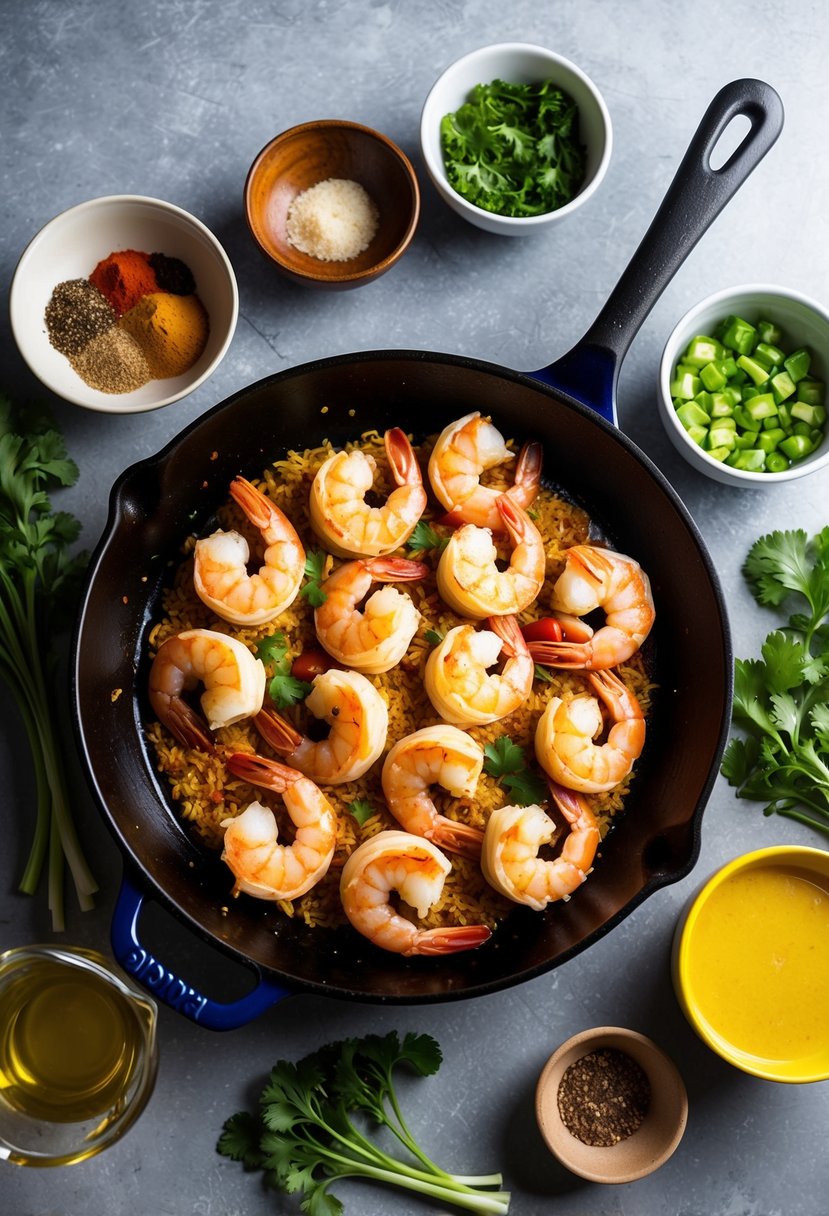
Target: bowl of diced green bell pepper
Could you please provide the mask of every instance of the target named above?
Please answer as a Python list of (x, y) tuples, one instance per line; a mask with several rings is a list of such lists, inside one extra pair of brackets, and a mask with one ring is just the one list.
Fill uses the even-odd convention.
[(661, 419), (674, 446), (697, 470), (722, 483), (747, 488), (805, 476), (829, 465), (829, 436), (826, 383), (829, 366), (829, 314), (819, 303), (794, 290), (756, 283), (722, 290), (697, 303), (679, 322), (666, 342), (660, 366), (658, 399)]

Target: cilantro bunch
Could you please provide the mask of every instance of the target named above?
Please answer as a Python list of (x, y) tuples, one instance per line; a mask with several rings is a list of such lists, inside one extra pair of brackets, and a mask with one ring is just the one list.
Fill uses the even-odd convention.
[(496, 80), (473, 87), (468, 101), (455, 112), (443, 116), (440, 128), (441, 144), (448, 181), (453, 188), (469, 202), (489, 212), (516, 217), (534, 216), (556, 210), (571, 201), (585, 181), (586, 150), (580, 139), (578, 107), (573, 99), (549, 80), (538, 83), (512, 83)]
[[(395, 1031), (383, 1036), (369, 1036), (332, 1043), (294, 1064), (280, 1060), (272, 1069), (256, 1113), (240, 1112), (227, 1120), (216, 1148), (221, 1154), (243, 1163), (248, 1169), (263, 1169), (267, 1184), (289, 1194), (303, 1193), (300, 1209), (311, 1216), (339, 1216), (344, 1206), (328, 1189), (339, 1178), (358, 1177), (395, 1185), (477, 1213), (506, 1214), (510, 1194), (490, 1189), (501, 1185), (501, 1174), (473, 1177), (451, 1175), (432, 1162), (415, 1140), (404, 1119), (395, 1086), (394, 1073), (402, 1064), (422, 1077), (436, 1073), (442, 1060), (439, 1044), (428, 1035), (406, 1034), (401, 1042)], [(403, 1162), (386, 1152), (361, 1129), (366, 1120), (391, 1132), (410, 1158)]]
[(67, 512), (53, 512), (48, 494), (50, 488), (71, 486), (79, 476), (77, 466), (67, 457), (62, 436), (46, 418), (14, 410), (9, 400), (0, 394), (0, 674), (17, 703), (29, 739), (36, 780), (36, 805), (30, 854), (19, 885), (24, 893), (35, 894), (48, 855), (48, 901), (55, 930), (64, 929), (64, 861), (68, 862), (81, 908), (89, 909), (97, 886), (85, 861), (74, 826), (61, 753), (61, 737), (67, 726), (58, 720), (59, 694), (52, 681), (57, 659), (53, 641), (75, 607), (86, 555), (69, 556), (67, 550), (81, 532), (79, 522)]
[(829, 835), (829, 594), (829, 525), (811, 539), (804, 530), (778, 531), (759, 538), (750, 549), (742, 571), (758, 603), (786, 613), (786, 622), (766, 636), (759, 659), (736, 660), (733, 722), (744, 731), (744, 737), (733, 738), (725, 752), (721, 770), (741, 798), (765, 802), (764, 814), (787, 815)]

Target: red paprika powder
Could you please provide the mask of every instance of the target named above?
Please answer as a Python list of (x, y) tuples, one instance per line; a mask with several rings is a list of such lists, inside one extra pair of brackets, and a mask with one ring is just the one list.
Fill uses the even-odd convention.
[(144, 296), (158, 290), (156, 275), (147, 254), (134, 250), (125, 250), (112, 253), (97, 265), (90, 276), (90, 281), (109, 302), (119, 317), (130, 310)]

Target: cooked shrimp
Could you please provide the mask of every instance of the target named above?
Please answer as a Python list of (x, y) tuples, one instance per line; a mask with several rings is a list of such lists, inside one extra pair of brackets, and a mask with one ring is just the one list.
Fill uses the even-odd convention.
[(296, 828), (295, 839), (291, 845), (278, 844), (278, 826), (273, 812), (255, 800), (240, 815), (222, 822), (225, 831), (222, 857), (236, 879), (234, 894), (242, 892), (264, 900), (288, 900), (296, 898), (308, 891), (326, 874), (333, 856), (336, 842), (336, 818), (332, 807), (314, 782), (291, 768), (247, 753), (233, 753), (226, 761), (229, 771), (242, 779), (282, 795), (284, 806)]
[[(424, 674), (424, 685), (434, 708), (446, 722), (456, 725), (482, 725), (496, 721), (513, 712), (530, 695), (535, 667), (515, 617), (493, 617), (488, 622), (488, 629), (478, 630), (472, 625), (455, 626), (428, 656)], [(503, 653), (507, 660), (501, 671), (490, 671)]]
[(262, 566), (256, 573), (248, 574), (249, 547), (246, 539), (236, 531), (218, 531), (196, 542), (194, 554), (194, 587), (201, 600), (224, 620), (237, 625), (253, 626), (269, 622), (290, 606), (299, 591), (305, 568), (305, 551), (297, 533), (284, 513), (253, 485), (241, 476), (231, 483), (230, 494), (260, 532), (266, 545)]
[(544, 582), (546, 562), (543, 538), (527, 514), (516, 507), (506, 494), (498, 498), (498, 509), (514, 546), (508, 568), (502, 571), (496, 565), (497, 551), (490, 531), (473, 525), (465, 525), (453, 533), (439, 560), (437, 571), (437, 582), (439, 593), (447, 605), (465, 617), (479, 620), (489, 616), (519, 614), (536, 599)]
[[(497, 500), (504, 490), (481, 485), (480, 478), (484, 471), (514, 458), (514, 454), (507, 448), (502, 436), (490, 420), (474, 412), (452, 423), (441, 433), (431, 453), (428, 468), (429, 479), (436, 497), (458, 522), (468, 523), (497, 532), (503, 530), (503, 521), (497, 506)], [(512, 501), (520, 508), (528, 508), (537, 495), (540, 485), (542, 450), (539, 442), (524, 444), (516, 464), (514, 484), (508, 492)]]
[(430, 840), (440, 847), (475, 858), (480, 856), (483, 834), (481, 830), (456, 821), (439, 813), (430, 794), (432, 784), (441, 785), (453, 798), (472, 800), (483, 765), (484, 754), (481, 745), (457, 727), (441, 723), (418, 730), (398, 741), (387, 755), (382, 771), (382, 788), (389, 810), (406, 831)]
[[(185, 630), (167, 639), (159, 648), (149, 673), (149, 700), (158, 719), (183, 746), (212, 751), (214, 745), (210, 732), (256, 714), (261, 708), (265, 694), (266, 675), (264, 666), (243, 643), (224, 634), (206, 629)], [(183, 700), (183, 694), (196, 688), (200, 682), (204, 687), (200, 702), (208, 724)]]
[(381, 755), (386, 742), (388, 723), (388, 709), (386, 703), (369, 680), (358, 672), (332, 669), (315, 677), (304, 705), (315, 718), (325, 721), (331, 727), (327, 738), (315, 741), (303, 735), (271, 708), (265, 707), (253, 719), (261, 735), (277, 751), (283, 753), (288, 764), (319, 784), (334, 785), (357, 780), (364, 775)]
[(566, 554), (564, 570), (553, 587), (551, 608), (580, 617), (600, 607), (605, 611), (605, 624), (584, 641), (540, 642), (530, 644), (530, 652), (537, 663), (562, 668), (600, 670), (614, 667), (630, 658), (641, 646), (653, 625), (655, 614), (649, 579), (637, 561), (621, 553), (588, 545), (570, 547)]
[(426, 506), (427, 498), (418, 464), (407, 436), (400, 428), (392, 428), (385, 433), (385, 448), (392, 476), (397, 486), (382, 507), (370, 506), (365, 502), (365, 495), (372, 487), (377, 466), (374, 457), (357, 449), (349, 453), (338, 452), (323, 463), (313, 481), (310, 498), (310, 517), (313, 528), (333, 553), (339, 556), (383, 556), (391, 553), (407, 542)]
[(550, 783), (551, 797), (570, 827), (560, 855), (549, 861), (538, 856), (539, 848), (553, 841), (556, 834), (556, 824), (538, 805), (503, 807), (493, 812), (487, 823), (482, 854), (482, 870), (488, 882), (509, 899), (541, 912), (549, 902), (568, 898), (586, 879), (592, 865), (600, 838), (597, 824), (592, 811), (582, 795)]
[(568, 701), (552, 696), (538, 722), (535, 735), (535, 754), (542, 767), (556, 781), (567, 788), (587, 793), (610, 791), (630, 772), (645, 743), (645, 720), (637, 698), (614, 673), (606, 670), (588, 673), (588, 681), (607, 709), (612, 725), (604, 742), (599, 745), (594, 741), (604, 729), (604, 721), (599, 699), (588, 694), (578, 694)]
[(392, 890), (423, 919), (441, 894), (451, 863), (430, 841), (403, 831), (383, 831), (361, 844), (348, 858), (341, 875), (340, 892), (344, 910), (353, 927), (379, 948), (404, 955), (440, 955), (474, 948), (484, 943), (492, 932), (484, 925), (423, 929), (395, 911), (388, 900)]
[(420, 614), (410, 597), (391, 586), (382, 587), (369, 596), (361, 613), (358, 607), (376, 582), (388, 583), (423, 579), (429, 572), (429, 567), (423, 563), (400, 558), (368, 558), (344, 563), (320, 585), (327, 599), (315, 611), (315, 625), (319, 641), (330, 655), (345, 666), (374, 674), (384, 672), (395, 666), (404, 655), (418, 627)]

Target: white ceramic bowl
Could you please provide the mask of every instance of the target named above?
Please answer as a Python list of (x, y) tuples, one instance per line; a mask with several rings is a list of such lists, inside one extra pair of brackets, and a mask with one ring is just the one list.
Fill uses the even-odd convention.
[(808, 457), (779, 473), (757, 472), (736, 469), (712, 458), (691, 439), (677, 416), (670, 392), (670, 385), (679, 357), (694, 336), (708, 334), (728, 315), (735, 314), (752, 324), (764, 318), (778, 324), (783, 332), (787, 351), (804, 345), (811, 349), (812, 361), (809, 375), (826, 382), (829, 369), (829, 312), (817, 302), (794, 290), (766, 284), (748, 284), (720, 290), (703, 300), (682, 317), (666, 342), (659, 369), (658, 400), (659, 413), (668, 435), (675, 447), (694, 468), (721, 483), (742, 488), (760, 488), (808, 475), (829, 465), (829, 433), (817, 450)]
[[(607, 106), (595, 85), (583, 71), (567, 59), (545, 48), (530, 44), (511, 42), (487, 46), (471, 52), (450, 65), (438, 79), (427, 96), (421, 115), (420, 141), (427, 171), (439, 194), (454, 211), (478, 227), (496, 234), (525, 235), (542, 230), (551, 224), (570, 216), (593, 195), (606, 173), (612, 150), (612, 126)], [(446, 174), (440, 140), (440, 123), (445, 114), (454, 112), (467, 101), (470, 90), (477, 84), (487, 84), (496, 79), (514, 83), (531, 83), (550, 78), (573, 98), (579, 109), (581, 139), (588, 150), (585, 181), (579, 194), (562, 208), (536, 216), (512, 217), (489, 212), (468, 202), (450, 186)]]
[[(167, 405), (189, 394), (210, 376), (224, 356), (234, 334), (238, 313), (238, 290), (233, 269), (221, 244), (201, 221), (175, 205), (149, 197), (118, 195), (93, 199), (61, 213), (44, 226), (24, 250), (12, 280), (9, 305), (12, 330), (20, 352), (34, 374), (56, 395), (85, 408), (113, 414), (143, 412)], [(209, 315), (210, 331), (205, 350), (192, 368), (182, 376), (152, 380), (130, 393), (108, 394), (89, 387), (73, 369), (68, 359), (50, 344), (43, 317), (54, 287), (62, 281), (88, 277), (99, 261), (113, 252), (128, 249), (162, 253), (184, 261), (195, 277), (197, 292)]]

